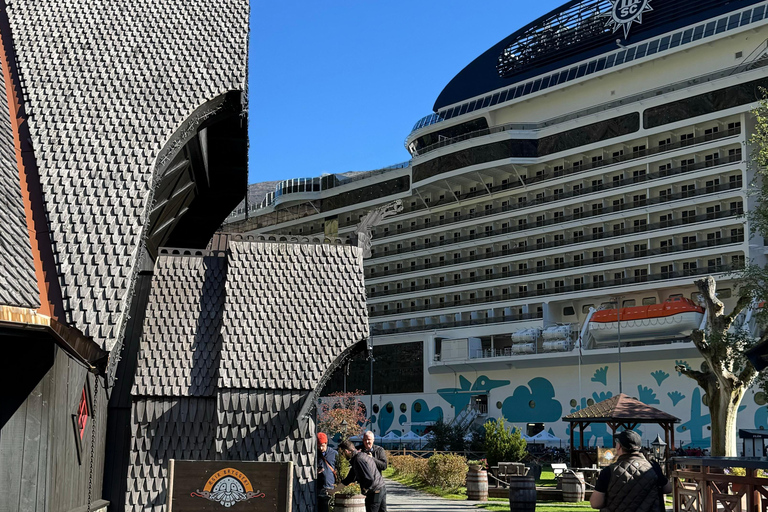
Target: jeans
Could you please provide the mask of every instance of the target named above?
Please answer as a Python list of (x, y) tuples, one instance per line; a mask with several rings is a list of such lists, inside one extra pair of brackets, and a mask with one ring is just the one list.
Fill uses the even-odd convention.
[(321, 491), (317, 496), (318, 512), (329, 512), (329, 502), (331, 498), (325, 491)]
[(365, 504), (366, 512), (386, 512), (386, 487), (382, 487), (379, 492), (370, 492), (366, 495)]

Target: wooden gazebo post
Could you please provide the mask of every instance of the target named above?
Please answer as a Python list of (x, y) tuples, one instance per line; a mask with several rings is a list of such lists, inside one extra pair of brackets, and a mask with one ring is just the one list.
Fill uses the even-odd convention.
[(643, 403), (622, 393), (613, 397), (580, 410), (562, 418), (570, 423), (571, 437), (571, 449), (570, 458), (572, 467), (577, 467), (580, 462), (575, 455), (577, 450), (574, 441), (574, 428), (579, 427), (579, 452), (584, 451), (584, 429), (592, 423), (604, 423), (610, 428), (614, 436), (619, 428), (628, 430), (636, 428), (640, 424), (658, 424), (664, 431), (667, 444), (667, 459), (674, 446), (674, 424), (680, 422), (679, 418)]

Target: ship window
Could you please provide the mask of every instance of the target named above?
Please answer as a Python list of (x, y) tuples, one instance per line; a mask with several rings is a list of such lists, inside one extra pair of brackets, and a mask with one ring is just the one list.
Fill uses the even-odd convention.
[(589, 309), (594, 307), (594, 304), (587, 304), (582, 306), (582, 312), (583, 314), (587, 314), (589, 311)]
[(636, 300), (634, 299), (627, 299), (629, 300), (624, 300), (622, 303), (622, 307), (634, 307), (636, 304)]
[(563, 308), (563, 316), (571, 316), (575, 315), (575, 311), (573, 307), (571, 306), (567, 306)]
[(654, 297), (647, 297), (642, 299), (642, 305), (644, 305), (644, 306), (656, 304), (656, 298)]
[(726, 298), (730, 298), (732, 295), (732, 290), (729, 288), (726, 288), (718, 290), (716, 294), (718, 298), (722, 299)]
[(674, 295), (670, 295), (668, 300), (671, 301), (682, 298), (684, 296), (681, 294), (672, 294)]

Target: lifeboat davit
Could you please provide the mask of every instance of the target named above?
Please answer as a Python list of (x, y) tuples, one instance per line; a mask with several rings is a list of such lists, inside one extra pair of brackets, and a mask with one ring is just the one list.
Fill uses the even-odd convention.
[[(671, 338), (687, 336), (692, 330), (700, 327), (704, 316), (704, 308), (683, 297), (674, 297), (660, 304), (644, 306), (626, 307), (619, 310), (621, 323), (620, 332), (622, 341), (628, 341)], [(607, 309), (595, 312), (590, 320), (588, 333), (596, 344), (616, 343), (618, 335), (617, 318), (617, 309)]]

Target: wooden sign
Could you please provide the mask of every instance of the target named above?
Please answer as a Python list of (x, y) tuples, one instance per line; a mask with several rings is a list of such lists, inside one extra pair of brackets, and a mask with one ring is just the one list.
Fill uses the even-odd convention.
[(168, 494), (168, 512), (209, 512), (265, 511), (291, 512), (292, 501), (293, 463), (226, 461), (187, 461), (170, 459), (169, 463)]
[(615, 451), (613, 447), (606, 448), (598, 447), (598, 460), (597, 462), (598, 466), (603, 467), (607, 466), (615, 462), (617, 457)]

